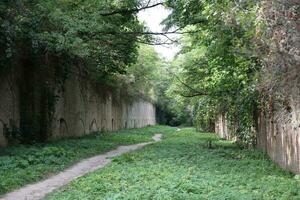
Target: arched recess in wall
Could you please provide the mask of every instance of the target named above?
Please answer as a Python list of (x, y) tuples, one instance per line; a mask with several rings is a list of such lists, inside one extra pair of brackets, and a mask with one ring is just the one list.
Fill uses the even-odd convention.
[(124, 127), (124, 128), (128, 128), (128, 124), (127, 120), (125, 120)]
[(132, 118), (130, 121), (130, 128), (134, 128), (134, 120)]
[[(14, 77), (16, 73), (8, 73), (8, 76), (6, 76), (7, 80), (8, 88), (9, 86), (9, 91), (11, 99), (12, 106), (11, 109), (12, 107), (13, 118), (15, 118), (16, 110), (18, 101), (17, 103), (17, 101), (16, 92), (14, 88), (14, 83), (15, 77)], [(4, 125), (3, 121), (2, 122)]]
[(6, 140), (4, 134), (4, 123), (0, 118), (0, 146), (5, 146), (6, 144)]
[(66, 122), (65, 119), (61, 118), (60, 117), (59, 124), (59, 136), (61, 137), (68, 136), (68, 127)]
[(93, 119), (91, 123), (89, 128), (90, 132), (94, 132), (98, 131), (98, 127), (97, 124), (96, 119)]
[(82, 118), (79, 119), (79, 124), (81, 133), (79, 134), (84, 134), (85, 135), (86, 134), (85, 125), (85, 124)]
[(118, 129), (122, 128), (122, 119), (120, 118), (119, 117), (117, 127)]
[(106, 131), (106, 119), (102, 119), (101, 122), (102, 128), (101, 126), (101, 131)]

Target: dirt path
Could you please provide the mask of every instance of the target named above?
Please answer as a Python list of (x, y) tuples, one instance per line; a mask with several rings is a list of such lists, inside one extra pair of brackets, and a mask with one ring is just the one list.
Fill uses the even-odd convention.
[(7, 194), (0, 199), (3, 200), (34, 200), (43, 199), (46, 195), (59, 188), (69, 183), (73, 180), (88, 173), (104, 167), (112, 161), (108, 158), (121, 155), (125, 153), (137, 150), (142, 148), (145, 146), (161, 140), (161, 134), (157, 134), (151, 138), (155, 141), (153, 142), (143, 143), (127, 146), (121, 146), (116, 149), (100, 155), (83, 160), (77, 164), (62, 172), (47, 179), (43, 181), (28, 185), (22, 188)]

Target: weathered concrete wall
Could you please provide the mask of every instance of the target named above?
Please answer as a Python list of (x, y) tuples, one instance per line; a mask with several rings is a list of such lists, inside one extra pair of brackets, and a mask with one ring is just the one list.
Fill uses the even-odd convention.
[(267, 152), (271, 159), (277, 163), (283, 168), (296, 173), (300, 173), (300, 111), (300, 107), (290, 114), (290, 120), (283, 122), (279, 119), (277, 114), (270, 115), (265, 112), (261, 112), (258, 120), (257, 143), (258, 148), (262, 150)]
[[(285, 119), (285, 123), (279, 118), (278, 114), (272, 114), (264, 112), (261, 112), (258, 118), (257, 143), (257, 148), (263, 151), (267, 152), (271, 159), (283, 168), (294, 173), (299, 174), (300, 172), (300, 108), (296, 109), (294, 106), (295, 111), (290, 113), (289, 119)], [(216, 118), (215, 129), (216, 133), (222, 138), (227, 139), (233, 139), (230, 135), (230, 131), (228, 128), (228, 123), (224, 115), (219, 115), (217, 119)]]
[[(268, 153), (272, 160), (277, 163), (283, 168), (298, 174), (300, 174), (300, 75), (300, 35), (299, 12), (299, 0), (262, 0), (260, 4), (261, 8), (257, 18), (262, 21), (265, 26), (257, 27), (257, 33), (262, 32), (264, 36), (257, 35), (258, 53), (264, 66), (261, 70), (260, 83), (260, 91), (263, 97), (263, 109), (260, 113), (257, 120), (257, 147), (262, 150)], [(226, 126), (226, 120), (216, 119), (216, 131), (222, 138), (229, 131), (221, 127)]]
[(155, 108), (153, 104), (138, 98), (130, 101), (118, 94), (112, 94), (113, 91), (110, 91), (104, 88), (98, 87), (88, 81), (84, 81), (80, 75), (74, 75), (66, 81), (64, 92), (59, 94), (60, 98), (57, 104), (53, 122), (53, 133), (54, 137), (78, 136), (96, 131), (108, 131), (117, 130), (123, 128), (137, 128), (156, 124), (155, 113)]
[[(87, 76), (81, 75), (75, 67), (73, 74), (72, 72), (65, 82), (63, 88), (57, 87), (55, 92), (58, 97), (56, 102), (52, 121), (50, 125), (51, 129), (51, 136), (53, 140), (62, 137), (79, 136), (97, 131), (108, 131), (117, 130), (123, 128), (137, 128), (156, 124), (156, 110), (154, 105), (141, 98), (129, 98), (125, 95), (108, 88), (95, 83), (87, 78)], [(20, 103), (23, 97), (19, 97), (19, 82), (13, 74), (19, 74), (11, 71), (8, 76), (1, 78), (0, 87), (0, 146), (5, 146), (7, 142), (4, 136), (5, 126), (9, 127), (13, 123), (20, 128)]]
[(267, 28), (263, 29), (265, 32), (265, 38), (262, 39), (262, 49), (263, 61), (264, 66), (261, 72), (261, 76), (262, 88), (261, 92), (265, 100), (264, 112), (260, 112), (258, 119), (258, 126), (257, 135), (258, 147), (268, 153), (272, 159), (282, 167), (288, 170), (296, 173), (300, 173), (300, 84), (300, 78), (299, 74), (300, 70), (300, 35), (299, 12), (299, 0), (278, 0), (274, 1), (268, 0), (263, 0), (261, 6), (260, 16)]
[(5, 127), (9, 126), (10, 125), (15, 125), (19, 124), (20, 119), (19, 116), (19, 92), (17, 84), (17, 76), (18, 72), (15, 70), (11, 69), (11, 71), (9, 71), (7, 76), (1, 76), (0, 79), (0, 133), (0, 146), (5, 146), (7, 143), (5, 139), (4, 134)]
[(218, 133), (219, 136), (224, 139), (230, 140), (232, 138), (230, 134), (230, 131), (228, 129), (228, 121), (226, 119), (226, 115), (224, 114), (219, 114), (216, 119), (215, 124), (215, 132)]

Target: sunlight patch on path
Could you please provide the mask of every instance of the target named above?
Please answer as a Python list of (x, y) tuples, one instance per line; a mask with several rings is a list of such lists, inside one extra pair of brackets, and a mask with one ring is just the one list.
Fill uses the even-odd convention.
[(116, 149), (100, 155), (85, 159), (66, 170), (43, 181), (38, 182), (33, 184), (30, 184), (24, 187), (12, 192), (5, 195), (0, 199), (3, 200), (36, 200), (43, 199), (46, 195), (63, 186), (71, 182), (71, 181), (88, 173), (104, 167), (112, 162), (109, 158), (117, 156), (140, 149), (150, 144), (161, 141), (162, 134), (157, 134), (151, 138), (155, 141), (153, 142), (149, 142), (126, 146), (121, 146)]

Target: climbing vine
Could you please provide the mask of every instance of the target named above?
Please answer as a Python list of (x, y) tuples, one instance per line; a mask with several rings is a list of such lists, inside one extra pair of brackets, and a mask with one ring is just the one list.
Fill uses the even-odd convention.
[(259, 25), (257, 31), (257, 36), (259, 39), (257, 44), (263, 63), (263, 67), (261, 72), (259, 89), (263, 97), (263, 103), (262, 108), (271, 114), (276, 116), (275, 120), (281, 123), (290, 122), (292, 114), (295, 110), (297, 105), (295, 103), (300, 96), (297, 88), (299, 87), (300, 79), (298, 75), (300, 62), (300, 49), (299, 42), (300, 34), (299, 19), (300, 5), (296, 1), (288, 0), (277, 0), (275, 1), (262, 1), (260, 11)]

